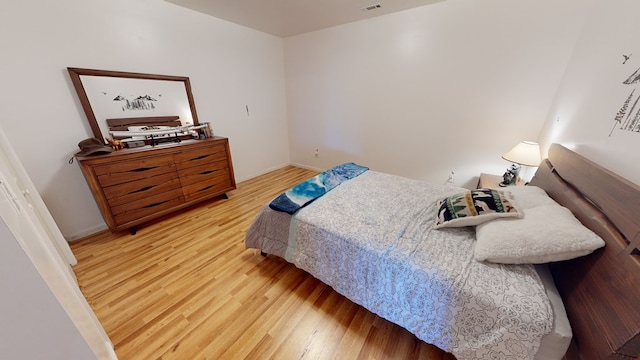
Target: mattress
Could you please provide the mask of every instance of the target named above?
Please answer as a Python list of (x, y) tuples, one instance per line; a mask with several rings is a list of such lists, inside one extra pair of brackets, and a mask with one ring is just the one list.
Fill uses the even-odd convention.
[[(459, 360), (504, 358), (535, 359), (542, 342), (545, 349), (560, 348), (566, 339), (566, 328), (559, 327), (559, 336), (553, 335), (554, 309), (543, 281), (533, 265), (506, 265), (476, 262), (473, 258), (474, 228), (433, 229), (436, 213), (435, 200), (461, 190), (452, 186), (432, 184), (368, 170), (363, 174), (342, 184), (293, 215), (275, 211), (265, 205), (247, 233), (246, 246), (282, 257), (329, 285), (344, 296), (386, 319), (406, 328), (419, 338), (455, 355)], [(563, 350), (550, 351), (545, 358), (552, 359)]]
[(543, 336), (540, 347), (535, 356), (535, 360), (560, 360), (566, 353), (572, 338), (572, 332), (571, 327), (564, 305), (556, 287), (550, 271), (546, 264), (540, 264), (535, 266), (544, 286), (546, 294), (549, 298), (554, 317), (551, 331)]

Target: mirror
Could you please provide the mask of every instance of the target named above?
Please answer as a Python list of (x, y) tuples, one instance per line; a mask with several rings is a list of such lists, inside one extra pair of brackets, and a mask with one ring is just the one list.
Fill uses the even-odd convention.
[(77, 68), (68, 67), (68, 71), (88, 121), (95, 137), (105, 142), (105, 137), (110, 137), (107, 119), (135, 118), (178, 117), (182, 125), (199, 125), (195, 106), (188, 77), (160, 75)]

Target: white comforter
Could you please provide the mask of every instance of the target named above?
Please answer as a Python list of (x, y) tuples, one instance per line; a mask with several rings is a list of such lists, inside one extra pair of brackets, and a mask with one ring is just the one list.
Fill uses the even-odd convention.
[(462, 190), (442, 185), (436, 185), (372, 171), (368, 171), (336, 188), (292, 216), (265, 207), (247, 232), (246, 246), (280, 256), (316, 277), (356, 303), (412, 332), (419, 338), (455, 355), (457, 359), (533, 359), (543, 335), (551, 330), (553, 314), (539, 277), (532, 266), (491, 264), (473, 260), (475, 233), (472, 228), (433, 229), (436, 213), (435, 203), (437, 199)]

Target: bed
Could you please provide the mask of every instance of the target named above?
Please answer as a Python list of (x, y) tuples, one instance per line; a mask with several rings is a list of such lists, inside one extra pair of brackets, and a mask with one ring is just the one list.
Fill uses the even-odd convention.
[[(436, 185), (368, 170), (349, 179), (296, 211), (278, 211), (269, 206), (263, 208), (247, 232), (245, 246), (281, 257), (333, 287), (336, 291), (373, 312), (409, 330), (419, 338), (455, 355), (459, 359), (560, 359), (567, 349), (573, 329), (573, 345), (567, 355), (593, 359), (613, 358), (632, 359), (640, 355), (638, 330), (640, 318), (636, 305), (639, 298), (638, 219), (632, 215), (640, 203), (639, 187), (621, 179), (555, 143), (550, 150), (550, 159), (543, 162), (527, 190), (539, 187), (560, 204), (567, 207), (588, 229), (590, 240), (599, 239), (605, 247), (593, 246), (573, 260), (561, 261), (552, 258), (551, 266), (541, 265), (502, 263), (499, 258), (481, 262), (476, 259), (481, 238), (500, 230), (500, 223), (517, 224), (516, 220), (534, 217), (498, 218), (476, 226), (440, 227), (440, 208), (434, 205), (438, 200), (459, 194), (463, 189), (445, 185)], [(521, 214), (533, 214), (527, 196), (512, 199)], [(534, 262), (549, 262), (547, 257), (536, 257)], [(597, 190), (586, 199), (578, 194)], [(616, 219), (611, 221), (597, 207)], [(558, 287), (554, 286), (548, 270), (552, 273)], [(607, 183), (606, 194), (599, 194)]]

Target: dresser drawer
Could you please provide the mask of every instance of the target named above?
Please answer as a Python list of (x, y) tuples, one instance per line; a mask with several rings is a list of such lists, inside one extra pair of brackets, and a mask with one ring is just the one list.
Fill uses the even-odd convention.
[(196, 167), (187, 168), (181, 171), (179, 175), (182, 186), (190, 185), (199, 182), (208, 181), (215, 177), (224, 176), (229, 177), (229, 172), (228, 163), (225, 158), (224, 160), (217, 161)]
[(185, 201), (188, 202), (195, 199), (212, 195), (218, 195), (233, 189), (232, 183), (228, 173), (220, 172), (221, 173), (206, 180), (188, 185), (182, 188)]
[(114, 216), (116, 224), (125, 224), (134, 220), (137, 220), (146, 216), (153, 215), (161, 211), (172, 208), (184, 203), (181, 189), (175, 189), (170, 191), (149, 196), (141, 199), (117, 206), (111, 208), (112, 214)]
[(175, 161), (178, 171), (189, 168), (202, 166), (202, 165), (223, 160), (227, 160), (228, 156), (224, 144), (220, 143), (213, 146), (194, 149), (189, 151), (181, 152), (175, 155)]
[(128, 161), (116, 162), (98, 166), (94, 168), (95, 173), (101, 186), (105, 187), (159, 175), (171, 172), (175, 172), (175, 165), (173, 155), (169, 154), (170, 155), (156, 156), (137, 159), (133, 161)]
[(103, 189), (106, 199), (112, 207), (117, 206), (139, 200), (144, 198), (180, 188), (181, 184), (176, 172), (163, 174), (130, 182), (107, 187)]

